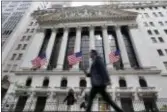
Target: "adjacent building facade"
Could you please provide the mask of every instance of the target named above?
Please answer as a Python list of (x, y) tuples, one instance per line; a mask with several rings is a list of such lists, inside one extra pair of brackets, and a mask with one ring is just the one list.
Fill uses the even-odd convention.
[[(107, 88), (107, 90), (114, 101), (127, 112), (137, 112), (141, 111), (152, 112), (165, 111), (167, 104), (167, 89), (166, 85), (167, 75), (167, 8), (167, 2), (158, 2), (154, 3), (152, 1), (148, 2), (137, 2), (121, 3), (106, 5), (89, 6), (69, 7), (54, 7), (42, 10), (31, 11), (27, 17), (29, 18), (17, 39), (6, 56), (3, 63), (3, 76), (8, 76), (11, 83), (4, 96), (3, 105), (3, 110), (28, 111), (33, 111), (37, 112), (48, 111), (66, 111), (66, 106), (63, 101), (69, 89), (73, 88), (78, 102), (72, 106), (71, 110), (80, 111), (79, 107), (80, 101), (79, 97), (81, 89), (85, 89), (88, 93), (91, 86), (90, 79), (86, 77), (81, 70), (83, 66), (89, 71), (91, 63), (89, 56), (89, 51), (92, 49), (96, 49), (104, 60), (105, 63), (110, 75), (112, 85)], [(46, 52), (47, 64), (40, 69), (35, 71), (31, 70), (32, 66), (31, 61), (45, 51)], [(103, 102), (101, 96), (97, 96), (92, 109), (95, 111), (113, 111), (113, 109)], [(69, 66), (67, 58), (71, 53), (82, 51), (83, 57), (82, 63), (77, 64), (73, 66)], [(110, 63), (109, 54), (116, 50), (120, 50), (120, 55), (121, 59), (115, 64)]]

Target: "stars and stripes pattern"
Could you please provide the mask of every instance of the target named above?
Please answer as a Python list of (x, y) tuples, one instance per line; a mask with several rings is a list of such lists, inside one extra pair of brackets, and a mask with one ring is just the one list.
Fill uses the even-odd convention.
[(68, 56), (68, 59), (69, 65), (74, 65), (80, 62), (81, 60), (82, 62), (82, 52), (81, 51)]
[(114, 63), (120, 60), (120, 52), (121, 51), (117, 50), (113, 52), (112, 51), (109, 55), (109, 58), (111, 63)]
[(41, 53), (40, 55), (31, 61), (31, 62), (33, 66), (33, 68), (41, 68), (43, 66), (47, 63), (46, 54), (47, 53)]

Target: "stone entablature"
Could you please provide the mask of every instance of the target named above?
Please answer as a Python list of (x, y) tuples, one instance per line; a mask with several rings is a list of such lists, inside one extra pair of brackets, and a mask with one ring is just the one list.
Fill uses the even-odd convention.
[[(50, 75), (61, 75), (59, 74), (64, 75), (81, 75), (81, 76), (85, 74), (81, 71), (51, 71), (47, 70), (49, 71), (43, 70), (32, 71), (30, 70), (21, 70), (19, 71), (15, 71), (15, 74), (18, 75), (30, 75), (28, 74), (35, 75), (47, 75), (45, 74)], [(149, 75), (147, 74), (154, 75), (159, 75), (161, 72), (161, 70), (156, 69), (152, 70), (150, 69), (136, 70), (130, 69), (128, 70), (118, 70), (120, 71), (116, 70), (109, 70), (109, 74), (112, 75), (131, 75), (129, 74), (138, 75), (145, 74)]]
[(114, 9), (109, 5), (99, 5), (97, 6), (89, 6), (71, 7), (67, 7), (61, 8), (54, 10), (50, 10), (40, 11), (35, 11), (32, 15), (37, 19), (40, 24), (44, 24), (45, 22), (57, 23), (78, 22), (89, 21), (110, 20), (118, 20), (116, 21), (123, 20), (133, 20), (137, 18), (138, 13), (129, 11)]

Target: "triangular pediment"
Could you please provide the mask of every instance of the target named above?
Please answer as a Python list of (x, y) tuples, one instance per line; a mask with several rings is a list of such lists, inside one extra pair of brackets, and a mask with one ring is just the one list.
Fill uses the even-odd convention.
[(100, 5), (98, 6), (88, 6), (72, 7), (68, 7), (56, 9), (52, 9), (45, 11), (46, 12), (42, 14), (37, 17), (38, 21), (41, 22), (52, 21), (59, 22), (63, 22), (68, 21), (68, 22), (72, 21), (87, 20), (106, 19), (120, 19), (118, 18), (125, 19), (127, 18), (131, 19), (135, 19), (138, 13), (134, 12), (128, 11), (117, 9), (113, 9), (112, 6), (108, 5)]

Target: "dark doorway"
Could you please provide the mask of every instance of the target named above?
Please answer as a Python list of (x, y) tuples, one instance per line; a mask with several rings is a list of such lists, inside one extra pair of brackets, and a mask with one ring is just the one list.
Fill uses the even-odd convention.
[(23, 110), (25, 106), (26, 102), (28, 98), (28, 96), (20, 96), (16, 105), (15, 112), (23, 112)]
[(120, 79), (119, 82), (120, 87), (127, 87), (126, 82), (124, 79)]
[(43, 111), (45, 107), (47, 97), (38, 97), (37, 100), (36, 106), (34, 112), (43, 112)]
[(63, 78), (65, 79), (62, 79), (61, 83), (61, 87), (67, 87), (67, 79)]
[(147, 87), (147, 85), (146, 81), (142, 78), (140, 78), (139, 81), (141, 87)]
[(81, 79), (80, 81), (80, 85), (79, 83), (80, 87), (86, 87), (87, 85), (87, 83), (85, 79)]
[(145, 107), (146, 112), (159, 112), (157, 107), (156, 102), (154, 98), (143, 98), (143, 100)]
[(45, 78), (43, 82), (43, 87), (48, 87), (49, 83), (49, 79), (47, 78)]
[(28, 78), (26, 82), (26, 86), (31, 86), (32, 80), (32, 78)]
[(121, 104), (124, 111), (125, 112), (134, 112), (132, 101), (132, 99), (130, 98), (121, 98)]

